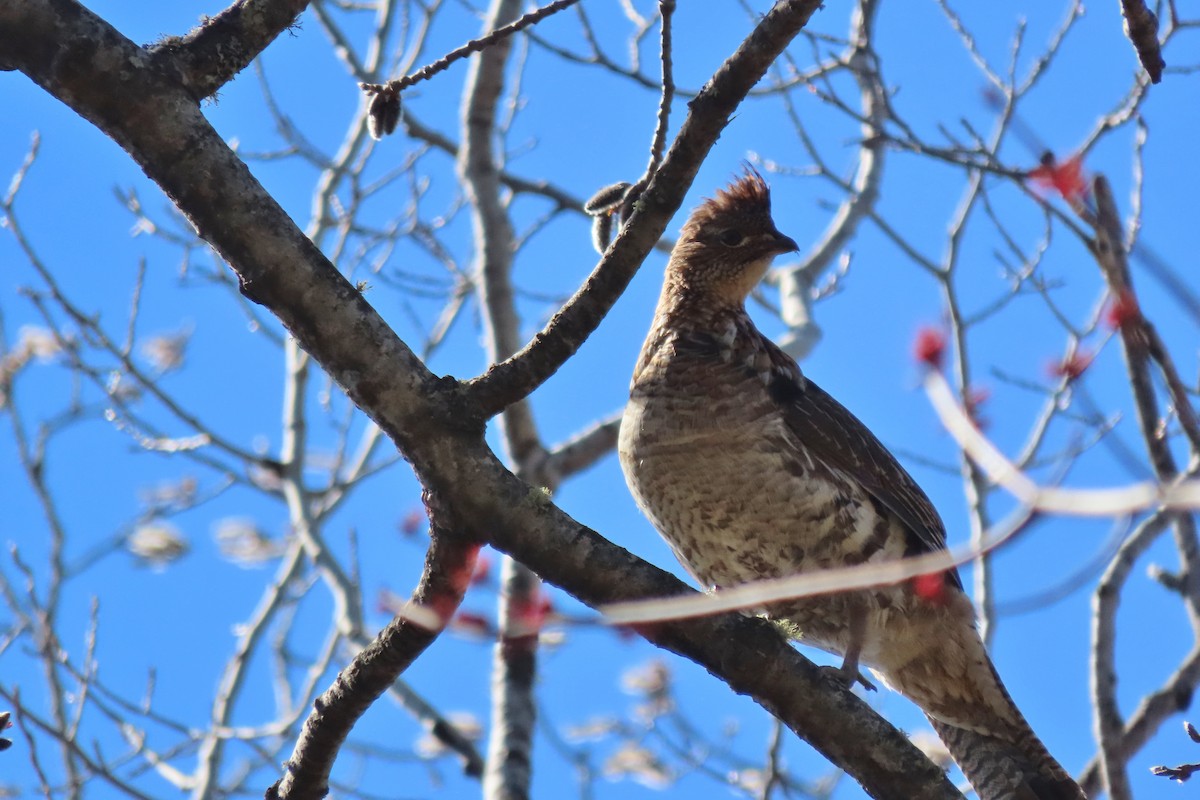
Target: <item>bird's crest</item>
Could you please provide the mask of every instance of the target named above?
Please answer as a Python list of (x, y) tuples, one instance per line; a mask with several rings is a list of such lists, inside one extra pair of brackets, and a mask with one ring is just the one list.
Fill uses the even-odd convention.
[(735, 213), (741, 215), (762, 215), (769, 218), (771, 207), (769, 186), (760, 174), (747, 164), (744, 174), (735, 180), (728, 186), (720, 190), (711, 198), (706, 199), (694, 212), (690, 221), (698, 226), (711, 219)]

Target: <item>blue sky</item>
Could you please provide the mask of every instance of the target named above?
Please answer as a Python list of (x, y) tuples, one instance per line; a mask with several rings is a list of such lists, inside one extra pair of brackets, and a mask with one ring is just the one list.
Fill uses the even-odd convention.
[[(64, 293), (122, 337), (140, 259), (147, 265), (138, 337), (190, 330), (187, 368), (165, 376), (163, 386), (239, 446), (279, 451), (282, 351), (252, 326), (227, 287), (197, 277), (224, 269), (210, 253), (194, 251), (187, 279), (181, 279), (181, 248), (131, 230), (134, 220), (113, 194), (133, 188), (154, 220), (169, 221), (168, 202), (116, 145), (19, 74), (0, 74), (0, 104), (10, 110), (0, 131), (0, 175), (15, 173), (38, 130), (42, 149), (17, 202), (19, 221)], [(68, 585), (60, 634), (64, 649), (81, 657), (92, 597), (100, 597), (97, 660), (107, 686), (139, 698), (151, 667), (157, 670), (156, 709), (196, 725), (206, 718), (212, 688), (272, 569), (244, 569), (222, 558), (211, 536), (218, 521), (250, 517), (273, 537), (286, 533), (286, 510), (246, 488), (236, 488), (172, 521), (192, 545), (189, 554), (163, 571), (148, 569), (124, 553), (111, 554)], [(816, 307), (824, 339), (802, 367), (898, 451), (945, 517), (952, 542), (966, 539), (967, 519), (959, 478), (928, 464), (955, 464), (955, 451), (920, 392), (910, 344), (918, 326), (937, 323), (945, 306), (938, 286), (869, 223), (852, 243), (853, 260), (839, 292)], [(581, 197), (614, 180), (635, 178), (644, 167), (657, 96), (584, 67), (559, 63), (535, 47), (522, 80), (521, 105), (508, 139), (514, 173), (555, 182)], [(561, 728), (596, 715), (624, 715), (636, 701), (619, 687), (621, 671), (659, 656), (671, 664), (684, 714), (718, 740), (727, 719), (739, 721), (733, 750), (761, 760), (770, 727), (764, 714), (689, 663), (599, 629), (567, 626), (565, 643), (545, 654), (538, 694), (548, 723)], [(1052, 752), (1074, 772), (1094, 753), (1087, 681), (1090, 599), (1086, 589), (1036, 613), (1001, 617), (993, 654), (1010, 691)], [(129, 436), (94, 415), (52, 441), (46, 474), (69, 533), (68, 564), (110, 540), (143, 510), (146, 491), (193, 475), (209, 490), (220, 481), (181, 459), (140, 453)], [(938, 125), (961, 134), (960, 119), (989, 132), (993, 115), (979, 99), (982, 80), (935, 3), (883, 4), (877, 43), (895, 106), (921, 135), (939, 142)], [(1128, 90), (1136, 65), (1113, 3), (1090, 7), (1021, 113), (1052, 149), (1069, 153)], [(533, 399), (544, 438), (553, 443), (618, 410), (657, 296), (663, 259), (654, 254), (599, 331)], [(1169, 75), (1147, 100), (1143, 237), (1197, 290), (1193, 138), (1200, 121), (1195, 76)], [(976, 381), (990, 392), (988, 434), (1009, 454), (1020, 448), (1042, 399), (997, 378), (997, 371), (1046, 386), (1045, 365), (1062, 352), (1064, 335), (1038, 299), (1024, 297), (970, 335)], [(318, 149), (336, 150), (359, 96), (310, 12), (261, 59), (277, 103)], [(356, 532), (367, 606), (383, 587), (407, 595), (421, 566), (422, 543), (397, 534), (397, 521), (419, 504), (419, 488), (403, 463), (370, 480), (325, 529), (336, 551), (348, 553), (347, 532)], [(1149, 563), (1177, 566), (1168, 538), (1142, 558), (1119, 616), (1120, 697), (1126, 714), (1170, 673), (1191, 645), (1180, 603), (1143, 575)], [(929, 258), (941, 258), (949, 218), (963, 194), (964, 172), (911, 154), (891, 153), (879, 211)], [(995, 557), (997, 595), (1003, 604), (1052, 588), (1102, 549), (1111, 525), (1049, 519)], [(586, 219), (563, 214), (540, 231), (519, 255), (514, 282), (536, 296), (522, 300), (525, 335), (533, 335), (554, 308), (542, 298), (569, 295), (595, 263)], [(573, 516), (655, 564), (683, 573), (629, 498), (614, 458), (563, 486), (555, 500)], [(697, 178), (685, 209), (729, 179), (752, 154), (801, 170), (810, 163), (776, 104), (763, 102), (740, 110)], [(487, 644), (446, 634), (406, 675), (438, 708), (486, 714), (490, 652)], [(751, 22), (734, 8), (682, 4), (676, 16), (676, 83), (696, 89), (747, 33)], [(44, 580), (48, 529), (17, 463), (11, 424), (0, 424), (0, 532)], [(248, 69), (204, 109), (217, 129), (246, 153), (280, 146), (254, 73)], [(1083, 319), (1102, 294), (1099, 272), (1080, 243), (1059, 226), (1041, 271), (1072, 318)], [(827, 181), (772, 176), (778, 227), (804, 246), (819, 236), (841, 196)], [(112, 1), (89, 6), (136, 42), (182, 32), (221, 4)], [(1009, 290), (995, 255), (1002, 245), (979, 214), (969, 224), (958, 287), (966, 309), (981, 309)], [(24, 324), (44, 324), (21, 288), (44, 289), (8, 230), (0, 230), (0, 323), (10, 346)], [(1144, 272), (1134, 273), (1146, 308), (1170, 344), (1185, 380), (1195, 380), (1197, 327)], [(30, 427), (70, 405), (74, 384), (62, 366), (43, 365), (21, 372), (16, 398)], [(252, 170), (303, 228), (309, 221), (315, 170), (291, 161), (251, 161)], [(426, 125), (455, 136), (463, 65), (406, 94), (406, 107)], [(437, 316), (438, 306), (361, 273), (373, 284), (367, 299), (415, 346)], [(1086, 386), (1105, 414), (1125, 414), (1118, 432), (1141, 454), (1115, 342), (1104, 347)], [(857, 124), (802, 96), (799, 108), (830, 164), (844, 175), (851, 169)], [(447, 762), (438, 767), (445, 785), (437, 789), (418, 768), (370, 767), (362, 785), (383, 793), (402, 777), (406, 796), (470, 796), (478, 791)], [(1196, 759), (1174, 720), (1130, 765), (1137, 797), (1156, 797), (1169, 790), (1146, 767)], [(1005, 65), (1017, 17), (1012, 4), (960, 5), (987, 59)], [(467, 378), (485, 367), (472, 307), (430, 363), (436, 372)], [(1133, 130), (1129, 125), (1098, 144), (1086, 165), (1107, 174), (1128, 211)], [(1042, 235), (1041, 210), (1013, 187), (989, 178), (998, 213), (1028, 248)], [(385, 702), (365, 716), (355, 735), (405, 748), (420, 735), (407, 715)], [(543, 736), (536, 747), (535, 797), (562, 797), (574, 774)], [(1028, 3), (1022, 74), (1061, 21), (1067, 3)], [(683, 797), (713, 790), (712, 778), (691, 774), (665, 790), (600, 780), (596, 797)], [(17, 648), (0, 654), (1, 680), (31, 702), (44, 692), (38, 667)], [(433, 30), (422, 63), (476, 34), (479, 24), (455, 4)], [(1101, 449), (1081, 461), (1067, 483), (1091, 487), (1138, 480)], [(452, 161), (437, 153), (420, 161), (431, 183), (424, 207), (449, 211), (455, 196)], [(315, 589), (298, 612), (315, 632), (294, 637), (298, 652), (312, 652), (324, 633), (328, 597)], [(615, 5), (586, 0), (602, 39), (623, 57), (625, 27)], [(922, 717), (899, 696), (884, 693), (871, 700), (904, 730), (924, 729)], [(380, 176), (413, 152), (415, 144), (396, 135), (377, 146), (370, 171)], [(407, 200), (400, 185), (377, 196), (364, 212), (375, 225), (393, 217)], [(826, 771), (818, 755), (792, 740), (785, 751), (788, 766), (806, 778)], [(446, 240), (463, 264), (470, 256), (469, 221), (461, 213), (446, 225)], [(432, 276), (437, 268), (415, 248), (401, 244), (389, 266)], [(544, 24), (538, 33), (572, 47), (581, 42), (573, 15)], [(512, 208), (519, 231), (547, 213), (545, 202), (522, 197)], [(240, 724), (265, 723), (272, 708), (266, 695), (239, 705)], [(111, 755), (123, 747), (111, 723), (89, 713), (92, 733)], [(12, 751), (2, 781), (32, 787), (27, 759)], [(815, 18), (816, 30), (844, 37), (845, 17), (831, 4)], [(491, 615), (493, 591), (486, 585), (469, 594), (464, 607)], [(1001, 153), (1013, 167), (1031, 167), (1035, 158), (1013, 139)], [(168, 784), (148, 774), (136, 784), (156, 796), (173, 793)], [(335, 436), (318, 416), (316, 448), (329, 451)], [(149, 411), (173, 436), (191, 433), (160, 411)], [(1168, 56), (1182, 60), (1196, 39), (1182, 36)], [(335, 776), (352, 779), (357, 761), (345, 755)], [(583, 614), (561, 591), (551, 590), (560, 610)], [(0, 572), (20, 587), (20, 575), (6, 554)], [(756, 308), (763, 329), (781, 334), (780, 322)], [(613, 743), (597, 742), (592, 761), (601, 765)], [(1079, 431), (1063, 424), (1053, 437), (1064, 443)], [(174, 740), (160, 728), (151, 740), (164, 749)], [(810, 45), (800, 41), (792, 51), (805, 64)], [(845, 781), (835, 797), (862, 796)], [(313, 380), (314, 410), (326, 385)], [(90, 386), (82, 396), (95, 405), (101, 396)], [(996, 518), (1013, 504), (997, 496)], [(653, 68), (653, 36), (642, 57)], [(345, 404), (334, 388), (335, 420)], [(687, 111), (678, 101), (672, 129)], [(254, 674), (265, 687), (266, 662)]]

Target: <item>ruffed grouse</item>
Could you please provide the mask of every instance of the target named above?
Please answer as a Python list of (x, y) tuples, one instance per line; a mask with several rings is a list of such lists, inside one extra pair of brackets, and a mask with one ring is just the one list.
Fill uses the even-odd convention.
[[(684, 565), (704, 587), (722, 587), (828, 568), (893, 559), (945, 548), (945, 529), (931, 502), (890, 453), (860, 421), (802, 373), (795, 362), (758, 331), (745, 310), (744, 301), (777, 255), (798, 249), (794, 241), (778, 231), (771, 217), (769, 189), (761, 177), (751, 171), (696, 209), (686, 223), (670, 257), (654, 320), (636, 366), (618, 441), (621, 464), (635, 499)], [(924, 711), (983, 800), (1075, 800), (1085, 796), (1031, 730), (1000, 681), (976, 629), (973, 607), (956, 572), (948, 571), (935, 599), (907, 584), (786, 601), (764, 609), (799, 640), (845, 657), (844, 676), (857, 676), (860, 657), (884, 683), (910, 698)]]

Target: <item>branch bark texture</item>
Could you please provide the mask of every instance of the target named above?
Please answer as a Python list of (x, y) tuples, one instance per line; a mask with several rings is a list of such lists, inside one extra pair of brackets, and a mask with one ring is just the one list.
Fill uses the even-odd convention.
[(174, 70), (196, 100), (211, 96), (248, 65), (284, 30), (295, 24), (299, 16), (308, 5), (308, 0), (237, 0), (216, 16), (204, 20), (202, 24), (182, 37), (169, 37), (152, 45), (151, 50), (165, 68)]

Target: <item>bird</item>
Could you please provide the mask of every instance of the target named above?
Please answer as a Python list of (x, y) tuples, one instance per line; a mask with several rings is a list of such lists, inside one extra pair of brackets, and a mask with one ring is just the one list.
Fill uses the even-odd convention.
[[(752, 582), (945, 550), (946, 528), (925, 492), (863, 423), (801, 371), (797, 363), (757, 329), (744, 302), (778, 256), (799, 249), (773, 222), (769, 186), (749, 165), (743, 174), (696, 207), (685, 223), (670, 256), (652, 324), (636, 363), (617, 441), (620, 464), (634, 499), (689, 573), (706, 589), (715, 590)], [(1077, 800), (1086, 796), (1033, 732), (1003, 685), (978, 632), (974, 608), (955, 569), (923, 581), (781, 601), (758, 610), (796, 640), (843, 657), (835, 675), (846, 689), (862, 678), (859, 664), (921, 708), (982, 800)]]

